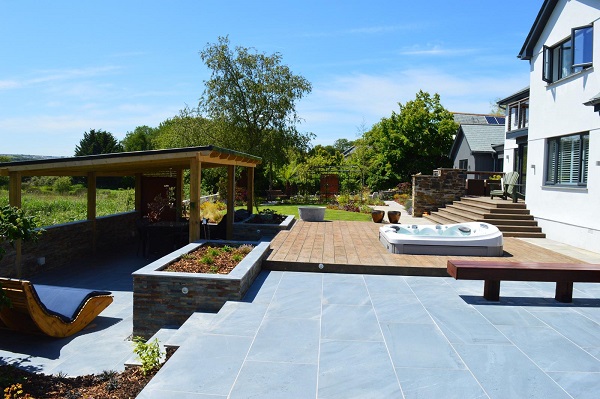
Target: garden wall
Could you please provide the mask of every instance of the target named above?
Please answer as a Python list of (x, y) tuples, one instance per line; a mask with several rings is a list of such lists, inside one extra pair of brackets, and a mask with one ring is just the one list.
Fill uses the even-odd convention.
[(437, 211), (439, 208), (458, 200), (465, 194), (466, 171), (461, 169), (441, 168), (434, 170), (433, 175), (412, 175), (413, 197), (413, 216), (420, 217), (426, 212)]
[[(92, 222), (86, 220), (44, 227), (44, 231), (36, 243), (24, 242), (22, 248), (21, 278), (28, 278), (43, 270), (58, 268), (69, 264), (79, 259), (84, 259), (93, 254)], [(138, 216), (138, 212), (126, 212), (97, 218), (96, 223), (97, 239), (97, 251), (114, 251), (127, 246), (135, 245), (136, 240), (135, 229), (135, 221)], [(0, 276), (7, 277), (16, 277), (15, 258), (17, 253), (9, 244), (3, 243), (6, 252), (0, 263)], [(45, 265), (39, 265), (37, 259), (45, 257)]]

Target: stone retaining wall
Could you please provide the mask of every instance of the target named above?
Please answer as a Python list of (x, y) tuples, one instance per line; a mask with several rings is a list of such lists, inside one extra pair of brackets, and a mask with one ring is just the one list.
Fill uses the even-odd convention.
[(413, 175), (412, 179), (413, 193), (413, 216), (420, 217), (426, 212), (437, 211), (439, 208), (458, 200), (465, 195), (465, 184), (467, 176), (465, 170), (446, 168), (440, 168), (435, 170), (433, 175)]
[[(37, 242), (23, 242), (22, 250), (21, 278), (29, 278), (42, 270), (62, 267), (79, 259), (83, 259), (93, 254), (92, 222), (86, 220), (44, 227), (44, 231)], [(97, 251), (113, 251), (128, 246), (135, 245), (136, 240), (135, 227), (135, 221), (137, 217), (137, 212), (126, 212), (97, 218), (96, 223), (97, 238), (96, 236)], [(3, 243), (6, 252), (0, 263), (0, 275), (4, 277), (17, 277), (15, 265), (16, 252), (9, 244)], [(40, 266), (37, 259), (44, 258), (45, 264)]]
[[(148, 339), (162, 327), (180, 327), (195, 311), (216, 312), (229, 300), (241, 300), (244, 296), (261, 269), (263, 259), (268, 255), (270, 242), (250, 243), (257, 246), (228, 275), (195, 273), (182, 273), (161, 271), (170, 263), (175, 261), (184, 254), (194, 250), (209, 241), (200, 241), (188, 245), (156, 261), (133, 273), (134, 292), (133, 299), (133, 335)], [(219, 241), (220, 244), (234, 243), (239, 244), (244, 242), (228, 241)]]

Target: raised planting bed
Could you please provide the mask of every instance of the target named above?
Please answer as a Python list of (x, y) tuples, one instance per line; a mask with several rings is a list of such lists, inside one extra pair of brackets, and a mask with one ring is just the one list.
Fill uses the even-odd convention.
[[(261, 269), (262, 262), (268, 254), (269, 242), (260, 242), (224, 241), (212, 242), (204, 240), (193, 243), (171, 253), (133, 273), (134, 294), (133, 319), (133, 335), (149, 338), (162, 327), (180, 327), (190, 315), (197, 311), (216, 312), (228, 301), (242, 299)], [(255, 245), (254, 249), (244, 257), (236, 267), (228, 274), (172, 272), (164, 271), (169, 265), (177, 261), (183, 256), (196, 250), (200, 246), (209, 244), (228, 245), (233, 246), (245, 244)]]
[(250, 241), (267, 239), (275, 237), (281, 230), (290, 230), (295, 223), (295, 219), (293, 215), (283, 216), (285, 218), (281, 222), (264, 220), (263, 218), (256, 220), (257, 215), (252, 215), (242, 221), (234, 224), (233, 238), (236, 240)]

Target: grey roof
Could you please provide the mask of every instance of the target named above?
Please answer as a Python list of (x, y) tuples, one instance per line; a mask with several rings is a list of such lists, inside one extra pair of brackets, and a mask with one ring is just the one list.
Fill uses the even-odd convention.
[(558, 0), (545, 0), (541, 7), (541, 8), (521, 49), (517, 57), (524, 60), (530, 60), (533, 56), (533, 48), (539, 39), (555, 8), (558, 3)]
[(507, 105), (513, 102), (524, 99), (524, 98), (528, 98), (530, 93), (530, 89), (529, 86), (526, 87), (502, 99), (497, 102), (498, 105)]
[(584, 105), (589, 106), (594, 106), (598, 104), (600, 104), (600, 92), (593, 97), (591, 99), (584, 103)]
[(494, 118), (504, 118), (504, 115), (492, 115), (476, 114), (458, 113), (454, 112), (453, 115), (454, 121), (459, 124), (476, 124), (480, 125), (495, 124), (504, 124), (504, 119), (500, 123)]
[(485, 152), (494, 153), (495, 151), (492, 146), (495, 145), (504, 143), (505, 135), (505, 127), (502, 125), (461, 125), (460, 129), (461, 129), (467, 141), (472, 152)]

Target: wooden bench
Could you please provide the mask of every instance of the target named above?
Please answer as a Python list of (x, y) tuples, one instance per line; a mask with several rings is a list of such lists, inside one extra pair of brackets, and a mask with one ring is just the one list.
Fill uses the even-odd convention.
[(288, 197), (288, 195), (284, 194), (282, 190), (266, 190), (266, 196), (268, 201), (272, 201), (278, 199), (276, 198), (283, 199), (287, 199)]
[(538, 263), (495, 261), (451, 260), (447, 261), (447, 270), (448, 274), (458, 280), (484, 280), (484, 298), (491, 301), (498, 301), (500, 296), (500, 284), (501, 280), (516, 281), (531, 281), (556, 282), (555, 300), (565, 303), (572, 302), (573, 282), (600, 282), (600, 264), (575, 264), (553, 263)]

